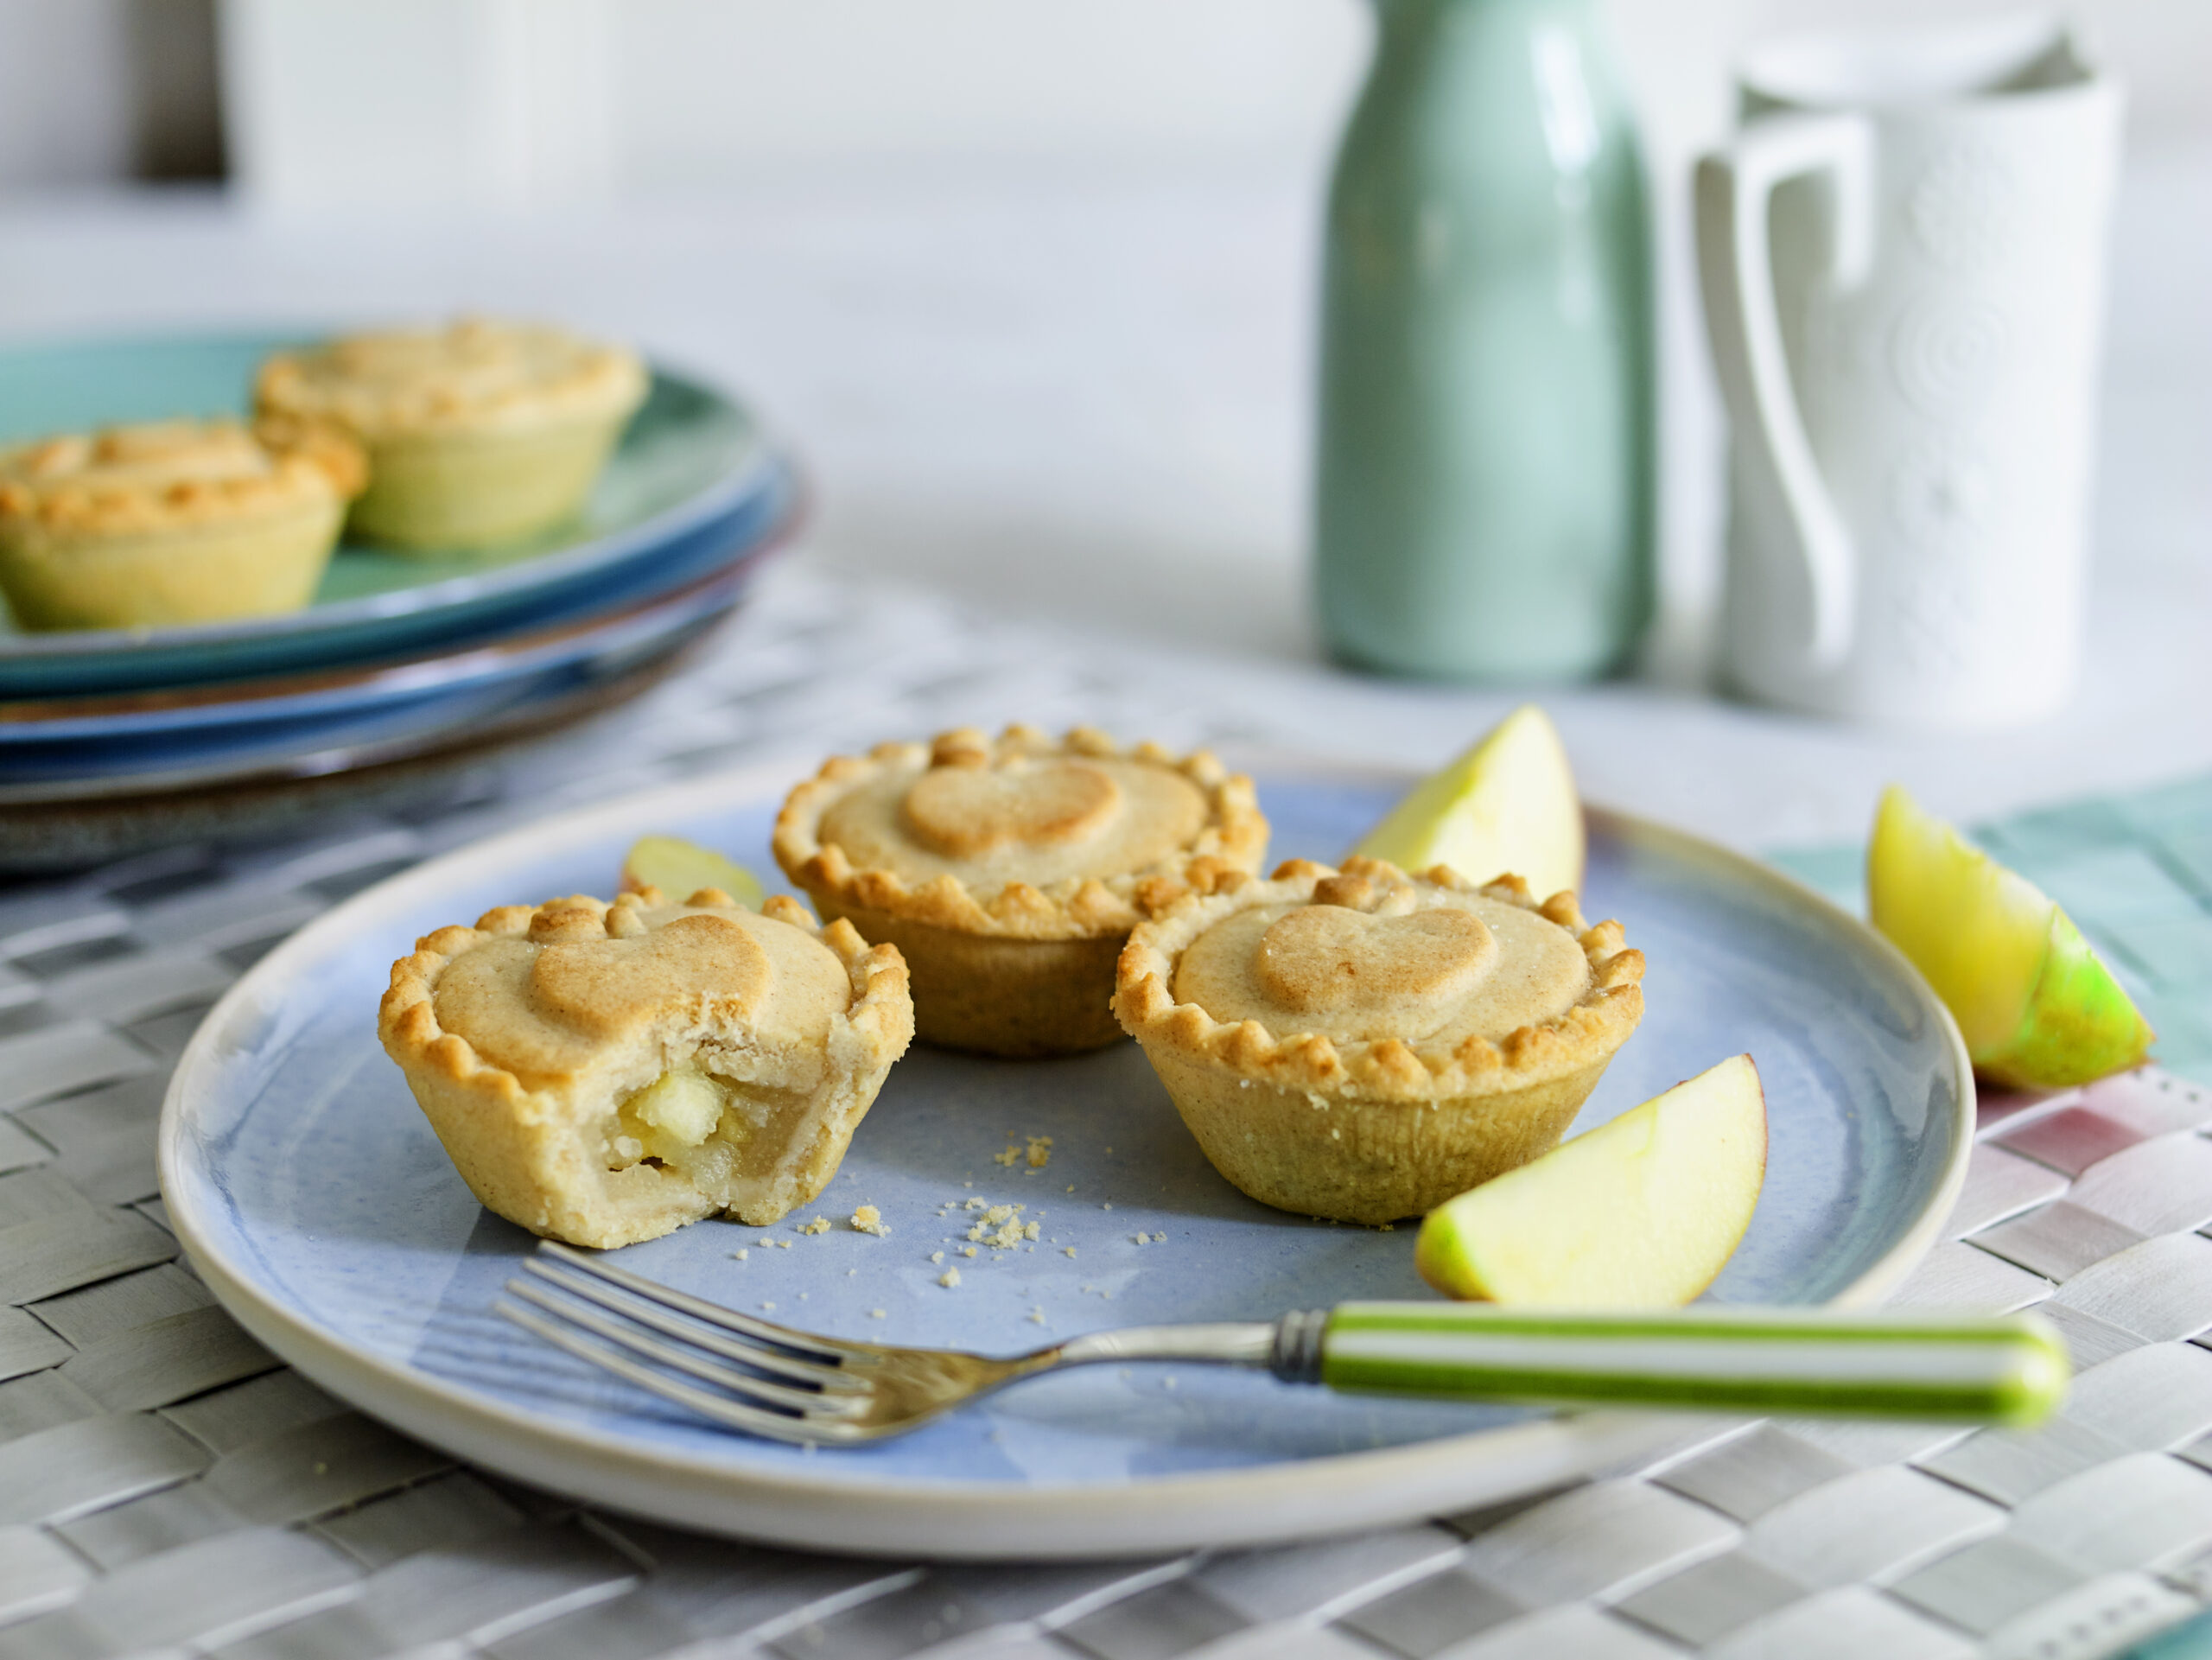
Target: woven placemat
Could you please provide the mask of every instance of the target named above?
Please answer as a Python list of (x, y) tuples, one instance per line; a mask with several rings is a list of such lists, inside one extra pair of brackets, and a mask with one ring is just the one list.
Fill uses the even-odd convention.
[[(2111, 1654), (2212, 1600), (2212, 1353), (2193, 1340), (2212, 1326), (2212, 1095), (2177, 1073), (2212, 1074), (2212, 781), (2010, 820), (1986, 831), (1991, 845), (2060, 898), (2130, 982), (2162, 1032), (2164, 1064), (2064, 1097), (1988, 1102), (1966, 1199), (1903, 1301), (2044, 1310), (2066, 1330), (2082, 1371), (2065, 1414), (2034, 1432), (1690, 1419), (1668, 1456), (1503, 1508), (1306, 1546), (1091, 1566), (948, 1568), (781, 1553), (611, 1518), (464, 1467), (350, 1410), (273, 1361), (213, 1306), (166, 1231), (154, 1173), (154, 1131), (166, 1072), (211, 1001), (273, 943), (338, 899), (425, 855), (548, 810), (751, 758), (768, 739), (819, 750), (1017, 711), (1044, 724), (1087, 720), (1174, 741), (1296, 735), (1208, 730), (1173, 696), (1018, 627), (796, 578), (774, 584), (702, 672), (515, 781), (489, 767), (472, 798), (428, 823), (361, 818), (284, 845), (187, 847), (76, 879), (0, 890), (0, 1660), (162, 1653), (359, 1660), (399, 1654), (526, 1660), (635, 1660), (674, 1654), (814, 1660), (1554, 1660), (1555, 1657), (2088, 1657)], [(1787, 862), (1848, 900), (1856, 858), (1833, 849)]]

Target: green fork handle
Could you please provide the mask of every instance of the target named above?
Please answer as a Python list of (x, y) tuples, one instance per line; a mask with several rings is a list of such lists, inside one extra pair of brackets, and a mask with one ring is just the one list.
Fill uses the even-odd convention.
[(1323, 1313), (1291, 1314), (1279, 1326), (1272, 1367), (1279, 1376), (1344, 1390), (1561, 1404), (1637, 1405), (1773, 1414), (1970, 1420), (2023, 1426), (2045, 1418), (2063, 1400), (2071, 1366), (2063, 1341), (2050, 1323), (2033, 1314), (1980, 1319), (1938, 1313), (1834, 1311), (1706, 1306), (1656, 1313), (1535, 1310), (1478, 1303), (1347, 1302)]

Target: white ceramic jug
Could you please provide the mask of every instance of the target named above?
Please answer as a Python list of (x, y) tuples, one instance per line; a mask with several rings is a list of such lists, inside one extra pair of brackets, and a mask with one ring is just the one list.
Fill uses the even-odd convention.
[(2029, 721), (2063, 705), (2077, 679), (2107, 219), (2119, 148), (2122, 95), (2113, 80), (2088, 68), (2067, 30), (2044, 19), (2010, 19), (1935, 33), (1796, 39), (1757, 51), (1739, 73), (1743, 127), (1732, 144), (1699, 164), (1698, 245), (1712, 348), (1734, 433), (1723, 646), (1724, 672), (1740, 690), (1786, 705), (1879, 722), (1967, 728)]

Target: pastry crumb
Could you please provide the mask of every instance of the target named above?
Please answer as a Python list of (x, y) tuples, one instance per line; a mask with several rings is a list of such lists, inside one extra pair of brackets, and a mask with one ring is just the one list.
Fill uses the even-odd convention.
[(1164, 1231), (1158, 1231), (1152, 1235), (1153, 1243), (1166, 1243), (1167, 1236)]
[(1105, 1211), (1110, 1211), (1114, 1208), (1110, 1202), (1105, 1202), (1102, 1204), (1101, 1208)]
[(850, 1218), (851, 1225), (857, 1231), (880, 1237), (887, 1237), (888, 1230), (883, 1222), (878, 1207), (865, 1204), (856, 1207)]
[(1002, 1167), (1012, 1167), (1021, 1157), (1020, 1147), (1010, 1142), (1004, 1151), (993, 1156), (994, 1161)]
[(1048, 1135), (1043, 1136), (1031, 1135), (1027, 1138), (1027, 1161), (1028, 1167), (1040, 1170), (1048, 1164), (1054, 1139)]
[(965, 1256), (971, 1259), (976, 1258), (978, 1254), (977, 1247), (972, 1245), (963, 1248), (962, 1254)]
[(961, 1275), (957, 1266), (948, 1268), (937, 1282), (941, 1286), (950, 1289), (961, 1284)]
[(1046, 1317), (1040, 1306), (1033, 1306), (1030, 1311), (1027, 1318), (1031, 1322), (1041, 1326), (1046, 1323)]
[(749, 1250), (741, 1248), (729, 1254), (733, 1259), (741, 1261), (749, 1260)]
[(802, 1235), (813, 1236), (827, 1233), (831, 1229), (828, 1218), (817, 1215), (810, 1222), (800, 1225), (797, 1231)]
[(1023, 1226), (1023, 1237), (1033, 1242), (1037, 1240), (1040, 1234), (1040, 1224), (1035, 1220), (1031, 1220)]
[(1077, 1248), (1071, 1245), (1063, 1248), (1063, 1254), (1072, 1260), (1077, 1256)]
[(760, 1305), (763, 1311), (772, 1312), (777, 1308), (777, 1303), (772, 1301), (765, 1301)]
[(931, 1252), (928, 1260), (933, 1263), (939, 1263), (943, 1262), (944, 1254), (942, 1250)]
[(874, 1308), (868, 1311), (869, 1318), (880, 1320), (887, 1318), (887, 1311), (881, 1308)]

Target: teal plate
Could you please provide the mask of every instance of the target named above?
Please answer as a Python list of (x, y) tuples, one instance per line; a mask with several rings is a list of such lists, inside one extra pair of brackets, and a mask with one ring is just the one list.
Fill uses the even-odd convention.
[[(480, 638), (648, 596), (701, 576), (737, 546), (765, 537), (791, 518), (799, 493), (795, 471), (747, 410), (703, 383), (656, 367), (650, 392), (582, 512), (554, 531), (487, 553), (401, 556), (350, 541), (337, 550), (313, 605), (292, 615), (148, 631), (22, 632), (0, 626), (0, 698), (99, 693), (325, 668)], [(28, 345), (0, 350), (0, 444), (120, 422), (246, 412), (255, 367), (273, 351), (298, 343), (299, 334), (257, 334)]]
[[(175, 1072), (162, 1126), (161, 1172), (170, 1218), (204, 1281), (256, 1337), (327, 1387), (421, 1438), (532, 1483), (664, 1521), (798, 1545), (944, 1557), (1027, 1558), (1147, 1554), (1333, 1533), (1473, 1507), (1559, 1483), (1656, 1446), (1670, 1430), (1654, 1414), (1578, 1414), (1347, 1396), (1202, 1367), (1090, 1368), (1002, 1392), (893, 1442), (816, 1452), (728, 1434), (546, 1347), (488, 1312), (532, 1240), (475, 1205), (376, 1040), (373, 1013), (391, 964), (420, 934), (503, 903), (610, 888), (626, 847), (639, 833), (674, 830), (725, 848), (765, 873), (772, 817), (791, 776), (753, 771), (607, 805), (442, 857), (360, 894), (265, 957), (209, 1015)], [(771, 1319), (855, 1338), (1012, 1353), (1089, 1330), (1161, 1321), (1257, 1319), (1358, 1297), (1426, 1297), (1410, 1262), (1415, 1231), (1330, 1226), (1255, 1205), (1213, 1173), (1133, 1044), (1071, 1059), (1019, 1064), (917, 1048), (899, 1063), (821, 1201), (766, 1230), (713, 1219), (619, 1253), (627, 1267)], [(1740, 1050), (1757, 1057), (1770, 1103), (1769, 1175), (1751, 1229), (1712, 1294), (1733, 1302), (1868, 1302), (1896, 1286), (1935, 1241), (1966, 1172), (1974, 1091), (1956, 1030), (1916, 975), (1886, 942), (1787, 877), (1707, 843), (1621, 816), (1592, 814), (1591, 913), (1618, 917), (1649, 959), (1648, 1015), (1583, 1112), (1584, 1129)], [(1280, 766), (1260, 776), (1277, 856), (1337, 857), (1405, 785)], [(1022, 1203), (1041, 1235), (1033, 1248), (965, 1257), (968, 1202)], [(877, 1205), (891, 1231), (877, 1239), (845, 1224), (858, 1204)], [(1049, 1163), (1028, 1167), (1028, 1138), (1047, 1136)], [(834, 1224), (819, 1237), (796, 1231), (817, 1213)]]

